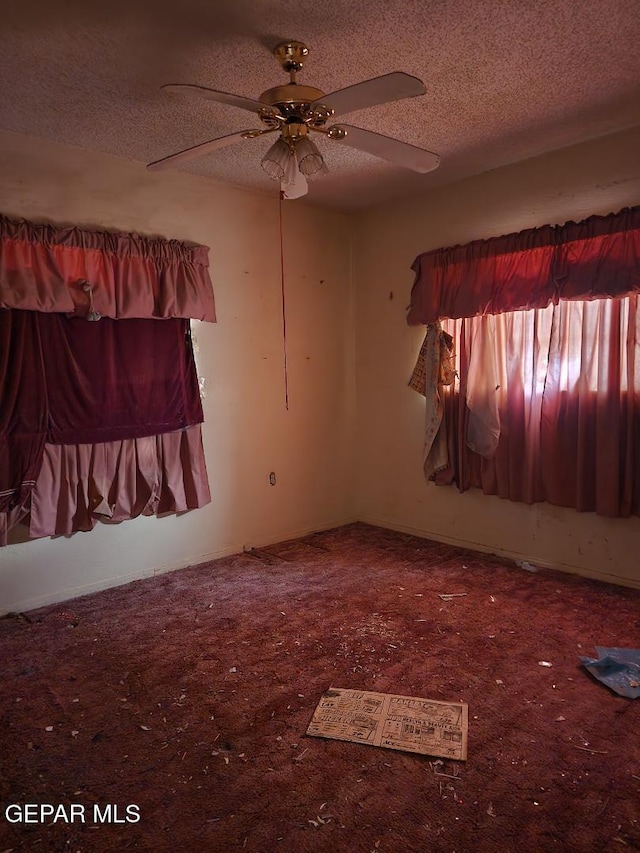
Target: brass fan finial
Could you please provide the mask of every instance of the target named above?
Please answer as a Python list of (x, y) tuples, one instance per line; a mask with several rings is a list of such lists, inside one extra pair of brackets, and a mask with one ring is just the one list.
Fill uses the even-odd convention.
[(308, 56), (309, 50), (305, 44), (299, 41), (293, 40), (280, 43), (274, 48), (273, 53), (276, 58), (285, 72), (290, 73), (294, 73), (299, 72), (302, 68), (306, 57)]

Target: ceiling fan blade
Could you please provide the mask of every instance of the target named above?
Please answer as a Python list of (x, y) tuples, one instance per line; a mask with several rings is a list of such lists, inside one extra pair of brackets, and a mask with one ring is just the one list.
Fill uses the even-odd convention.
[(217, 138), (209, 141), (186, 149), (161, 159), (148, 164), (146, 168), (151, 171), (160, 170), (176, 164), (200, 157), (222, 148), (229, 146), (248, 138), (246, 134), (253, 134), (260, 135), (261, 131), (245, 131), (247, 130)]
[(378, 77), (369, 79), (324, 96), (313, 103), (311, 107), (322, 106), (332, 107), (335, 115), (342, 114), (397, 100), (424, 94), (426, 90), (423, 83), (417, 78), (402, 72), (393, 72)]
[(202, 97), (208, 99), (221, 103), (234, 106), (255, 113), (265, 110), (274, 113), (278, 113), (277, 109), (259, 101), (198, 85), (190, 84), (166, 84), (161, 87), (161, 89), (173, 94)]
[(426, 150), (390, 137), (357, 127), (342, 124), (333, 126), (343, 130), (347, 133), (343, 139), (331, 137), (342, 144), (343, 144), (389, 161), (397, 165), (422, 173), (430, 172), (439, 166), (440, 159), (438, 155)]

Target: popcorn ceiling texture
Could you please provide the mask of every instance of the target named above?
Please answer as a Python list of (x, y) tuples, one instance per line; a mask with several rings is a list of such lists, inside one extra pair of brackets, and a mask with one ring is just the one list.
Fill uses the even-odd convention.
[[(218, 136), (257, 125), (250, 113), (210, 102), (178, 98), (159, 91), (162, 83), (191, 82), (255, 98), (264, 90), (287, 80), (269, 51), (280, 39), (295, 38), (307, 42), (311, 52), (300, 80), (328, 92), (397, 69), (422, 78), (428, 90), (424, 96), (347, 115), (343, 120), (430, 149), (443, 157), (440, 170), (420, 176), (320, 138), (330, 172), (312, 183), (308, 201), (349, 211), (417, 192), (640, 123), (640, 4), (635, 0), (446, 0), (340, 0), (284, 2), (280, 0), (237, 0), (232, 4), (187, 0), (113, 0), (108, 5), (66, 0), (4, 0), (0, 41), (0, 129), (36, 136), (145, 163)], [(261, 155), (270, 143), (270, 137), (223, 150), (180, 168), (238, 186), (276, 193), (276, 186), (260, 169)]]

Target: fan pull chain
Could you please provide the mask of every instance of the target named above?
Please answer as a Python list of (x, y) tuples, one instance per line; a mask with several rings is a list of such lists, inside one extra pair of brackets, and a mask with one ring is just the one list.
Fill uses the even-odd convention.
[(279, 219), (280, 241), (281, 279), (282, 328), (283, 326), (283, 354), (284, 376), (285, 402), (285, 409), (289, 411), (288, 373), (287, 356), (286, 321), (285, 281), (284, 262), (283, 229), (282, 204), (283, 202), (283, 191), (279, 192)]

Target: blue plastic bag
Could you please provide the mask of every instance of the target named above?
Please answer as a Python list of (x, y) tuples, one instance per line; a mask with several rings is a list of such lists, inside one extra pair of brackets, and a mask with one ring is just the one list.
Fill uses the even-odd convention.
[(601, 647), (595, 646), (598, 658), (581, 657), (581, 662), (592, 675), (616, 693), (627, 698), (640, 698), (640, 649), (630, 649)]

